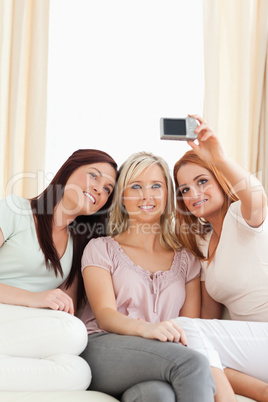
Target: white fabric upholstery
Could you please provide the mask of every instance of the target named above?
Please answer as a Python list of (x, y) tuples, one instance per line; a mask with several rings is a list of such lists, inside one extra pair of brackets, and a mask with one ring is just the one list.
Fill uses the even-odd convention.
[[(105, 394), (93, 391), (72, 391), (68, 392), (0, 392), (0, 398), (1, 402), (51, 402), (114, 402), (118, 401), (114, 398)], [(241, 396), (237, 396), (237, 402), (254, 402), (253, 400)]]
[(103, 393), (92, 391), (71, 391), (67, 392), (0, 392), (0, 398), (1, 402), (75, 402), (116, 402), (118, 401), (114, 398)]
[[(117, 402), (117, 400), (110, 396), (103, 393), (92, 391), (71, 391), (69, 392), (0, 392), (0, 401), (3, 402), (54, 402), (112, 402)], [(250, 399), (237, 395), (237, 402), (257, 402)], [(224, 314), (224, 318), (227, 319), (229, 318), (227, 310)]]

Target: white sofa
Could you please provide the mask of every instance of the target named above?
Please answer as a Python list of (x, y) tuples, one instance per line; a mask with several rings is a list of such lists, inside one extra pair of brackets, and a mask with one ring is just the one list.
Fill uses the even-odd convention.
[[(112, 397), (105, 394), (93, 391), (71, 391), (69, 392), (0, 392), (0, 401), (3, 402), (117, 402), (117, 400)], [(237, 396), (237, 402), (252, 402), (253, 400), (241, 396)]]
[[(0, 401), (3, 402), (118, 402), (117, 399), (103, 393), (92, 391), (72, 391), (68, 392), (0, 392)], [(253, 402), (253, 400), (237, 395), (237, 402)]]
[(118, 402), (117, 399), (103, 393), (92, 391), (71, 391), (67, 392), (63, 391), (61, 392), (0, 392), (0, 401), (3, 402)]
[[(106, 394), (94, 391), (77, 391), (61, 392), (0, 392), (0, 402), (118, 402), (118, 400)], [(237, 402), (254, 402), (253, 400), (239, 395), (237, 395)], [(228, 318), (228, 312), (225, 312), (224, 318)]]

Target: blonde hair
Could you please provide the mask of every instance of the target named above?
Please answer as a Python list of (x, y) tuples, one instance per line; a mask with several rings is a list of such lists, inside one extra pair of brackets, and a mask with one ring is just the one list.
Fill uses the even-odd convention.
[(203, 160), (192, 150), (190, 150), (183, 155), (176, 163), (174, 167), (173, 174), (175, 183), (176, 195), (176, 222), (175, 226), (176, 234), (180, 243), (190, 251), (198, 258), (210, 261), (213, 259), (217, 246), (211, 256), (207, 259), (203, 254), (197, 244), (197, 235), (205, 239), (206, 234), (210, 232), (212, 228), (209, 222), (202, 218), (198, 218), (191, 213), (186, 206), (179, 188), (179, 184), (177, 178), (177, 174), (180, 168), (188, 163), (192, 163), (207, 169), (213, 176), (221, 188), (224, 198), (222, 209), (223, 217), (225, 215), (231, 203), (238, 200), (238, 198), (232, 189), (230, 184), (222, 173), (213, 165)]
[(123, 204), (123, 197), (124, 191), (130, 181), (135, 180), (144, 170), (153, 165), (159, 166), (164, 176), (167, 189), (167, 201), (165, 210), (161, 217), (160, 228), (160, 244), (166, 248), (173, 249), (179, 249), (180, 247), (178, 240), (175, 234), (175, 199), (174, 188), (168, 165), (165, 160), (160, 157), (147, 152), (139, 152), (131, 155), (122, 165), (119, 170), (119, 173), (109, 220), (108, 225), (108, 234), (112, 236), (120, 234), (128, 229), (129, 223), (129, 216)]

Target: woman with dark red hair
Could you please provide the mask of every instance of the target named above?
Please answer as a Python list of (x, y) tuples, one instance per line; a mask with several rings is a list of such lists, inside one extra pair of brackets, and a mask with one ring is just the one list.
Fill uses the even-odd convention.
[(73, 153), (59, 170), (47, 188), (38, 196), (30, 200), (15, 195), (11, 195), (0, 201), (0, 368), (0, 391), (37, 391), (86, 390), (91, 380), (91, 374), (89, 366), (79, 355), (87, 345), (87, 332), (83, 323), (74, 316), (84, 297), (84, 291), (81, 273), (81, 258), (84, 247), (90, 239), (106, 234), (106, 223), (117, 173), (117, 164), (106, 152), (92, 149), (82, 149)]

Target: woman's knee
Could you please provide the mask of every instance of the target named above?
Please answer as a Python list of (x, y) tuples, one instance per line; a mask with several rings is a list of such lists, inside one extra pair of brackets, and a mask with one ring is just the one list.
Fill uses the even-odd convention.
[[(11, 356), (24, 357), (40, 358), (60, 353), (65, 353), (79, 355), (85, 349), (88, 339), (86, 327), (81, 320), (67, 313), (57, 311), (37, 309), (29, 309), (25, 307), (21, 312), (21, 318), (15, 317), (17, 313), (16, 309), (13, 309), (14, 315), (11, 315), (12, 319), (7, 319), (1, 323), (0, 344), (0, 354), (7, 354)], [(20, 327), (19, 336), (16, 329)]]
[(207, 357), (201, 353), (196, 351), (193, 351), (194, 355), (193, 355), (191, 360), (188, 364), (187, 368), (191, 373), (193, 380), (193, 381), (196, 385), (196, 387), (198, 383), (200, 387), (205, 384), (210, 385), (215, 395), (216, 390), (215, 385), (213, 378), (209, 361)]
[(18, 357), (2, 356), (0, 362), (0, 391), (61, 391), (65, 390), (70, 391), (81, 390), (86, 390), (90, 384), (92, 376), (89, 365), (81, 358), (75, 355), (61, 354), (57, 354), (43, 359), (24, 358)]
[(48, 358), (51, 361), (55, 362), (59, 368), (58, 377), (58, 384), (59, 390), (87, 390), (91, 382), (92, 376), (91, 370), (87, 362), (82, 358), (78, 356), (74, 355), (56, 355)]
[(162, 381), (147, 381), (136, 384), (125, 391), (121, 398), (121, 402), (163, 402), (161, 401), (170, 402), (176, 402), (176, 399), (174, 391), (172, 387), (169, 383)]
[(191, 378), (193, 382), (197, 380), (204, 381), (211, 380), (212, 378), (209, 360), (206, 356), (201, 353), (190, 348), (180, 348), (179, 353), (173, 356), (173, 363), (172, 370), (176, 375), (181, 376), (185, 378)]
[(69, 347), (68, 348), (68, 353), (76, 355), (80, 355), (83, 352), (87, 345), (88, 341), (88, 336), (86, 328), (83, 322), (78, 318), (70, 315), (71, 314), (65, 313), (66, 314), (64, 319), (67, 321), (63, 328), (63, 334), (62, 332), (63, 337), (68, 336)]

